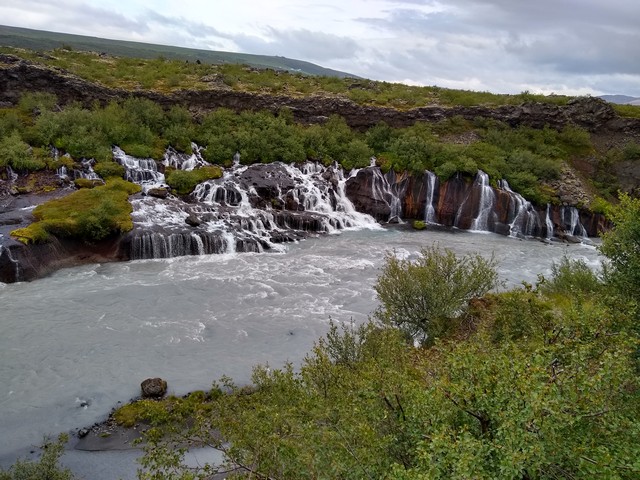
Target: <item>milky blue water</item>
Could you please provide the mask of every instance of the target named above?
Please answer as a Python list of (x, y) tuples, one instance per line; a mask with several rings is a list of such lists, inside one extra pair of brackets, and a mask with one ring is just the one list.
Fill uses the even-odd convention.
[(487, 256), (494, 254), (499, 263), (499, 274), (507, 287), (519, 286), (522, 281), (535, 282), (538, 274), (550, 274), (551, 263), (566, 255), (584, 260), (597, 269), (600, 260), (594, 246), (549, 244), (533, 240), (525, 241), (489, 234), (457, 232), (452, 233), (395, 229), (376, 231), (345, 232), (288, 245), (283, 253), (217, 255), (94, 265), (62, 270), (47, 278), (28, 283), (0, 285), (0, 465), (7, 465), (42, 440), (42, 436), (87, 426), (104, 419), (118, 401), (126, 401), (139, 394), (139, 382), (153, 375), (167, 379), (171, 393), (182, 394), (194, 389), (208, 388), (213, 380), (227, 374), (240, 383), (249, 382), (252, 366), (261, 362), (280, 367), (285, 361), (300, 362), (315, 340), (327, 331), (329, 320), (363, 322), (377, 306), (373, 285), (386, 253), (395, 250), (395, 255), (414, 256), (421, 247), (437, 243), (458, 253), (478, 252)]

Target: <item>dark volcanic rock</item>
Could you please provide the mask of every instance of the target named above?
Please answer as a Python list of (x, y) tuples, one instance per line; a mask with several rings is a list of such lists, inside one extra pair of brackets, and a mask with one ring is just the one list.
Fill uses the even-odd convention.
[(150, 196), (163, 199), (168, 197), (169, 192), (167, 188), (151, 188), (146, 192), (148, 196)]
[(192, 213), (185, 219), (185, 223), (193, 227), (197, 227), (201, 225), (202, 221), (193, 213)]
[(141, 384), (142, 398), (162, 398), (166, 394), (167, 390), (167, 382), (160, 378), (149, 378), (144, 380)]

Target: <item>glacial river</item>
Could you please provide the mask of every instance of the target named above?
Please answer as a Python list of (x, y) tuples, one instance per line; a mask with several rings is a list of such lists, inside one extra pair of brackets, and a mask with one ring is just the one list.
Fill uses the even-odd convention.
[(208, 388), (213, 380), (227, 374), (240, 383), (250, 382), (252, 366), (261, 362), (280, 367), (285, 361), (299, 363), (317, 339), (327, 331), (329, 320), (362, 322), (377, 307), (373, 285), (386, 253), (394, 249), (397, 255), (415, 255), (421, 247), (436, 243), (460, 253), (478, 252), (487, 256), (495, 254), (501, 279), (511, 288), (526, 282), (535, 283), (538, 274), (549, 274), (552, 263), (565, 255), (582, 259), (596, 269), (600, 261), (595, 246), (550, 244), (479, 233), (415, 231), (400, 229), (345, 232), (288, 245), (279, 253), (217, 255), (92, 265), (62, 270), (47, 278), (28, 283), (0, 285), (0, 465), (6, 466), (41, 442), (43, 435), (69, 431), (103, 420), (114, 405), (138, 395), (141, 380), (155, 375), (167, 379), (171, 393), (182, 394), (194, 389)]

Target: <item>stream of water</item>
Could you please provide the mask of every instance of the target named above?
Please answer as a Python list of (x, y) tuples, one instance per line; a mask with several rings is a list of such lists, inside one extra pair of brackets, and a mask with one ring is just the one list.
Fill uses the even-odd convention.
[(286, 247), (283, 252), (210, 255), (92, 265), (62, 270), (52, 276), (29, 283), (0, 284), (0, 465), (6, 466), (42, 440), (42, 436), (87, 426), (104, 419), (112, 407), (139, 394), (140, 381), (154, 375), (167, 379), (171, 393), (182, 394), (194, 389), (208, 388), (213, 380), (227, 374), (240, 383), (249, 382), (252, 366), (261, 362), (280, 367), (285, 361), (300, 362), (316, 340), (327, 331), (329, 320), (363, 322), (377, 305), (373, 285), (386, 254), (394, 249), (397, 255), (414, 256), (421, 247), (437, 243), (461, 254), (474, 252), (497, 256), (500, 277), (508, 287), (518, 286), (522, 281), (535, 282), (538, 274), (549, 274), (551, 264), (565, 255), (582, 259), (595, 268), (600, 264), (595, 246), (550, 244), (532, 240), (524, 241), (498, 235), (463, 232), (412, 231), (401, 229), (351, 231), (309, 239)]

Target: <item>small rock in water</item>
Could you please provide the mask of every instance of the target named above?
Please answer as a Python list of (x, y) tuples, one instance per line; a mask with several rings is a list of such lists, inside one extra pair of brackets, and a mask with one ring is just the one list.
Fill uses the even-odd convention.
[(169, 192), (167, 188), (152, 188), (147, 191), (147, 195), (150, 196), (163, 199), (167, 197)]
[(201, 225), (201, 220), (193, 213), (191, 213), (185, 220), (185, 222), (189, 225), (193, 227), (197, 227)]
[(83, 438), (87, 436), (90, 431), (91, 430), (87, 428), (83, 428), (79, 430), (78, 429), (77, 436), (79, 438)]
[(148, 378), (141, 383), (142, 397), (145, 398), (161, 398), (166, 394), (167, 390), (167, 382), (160, 378)]

